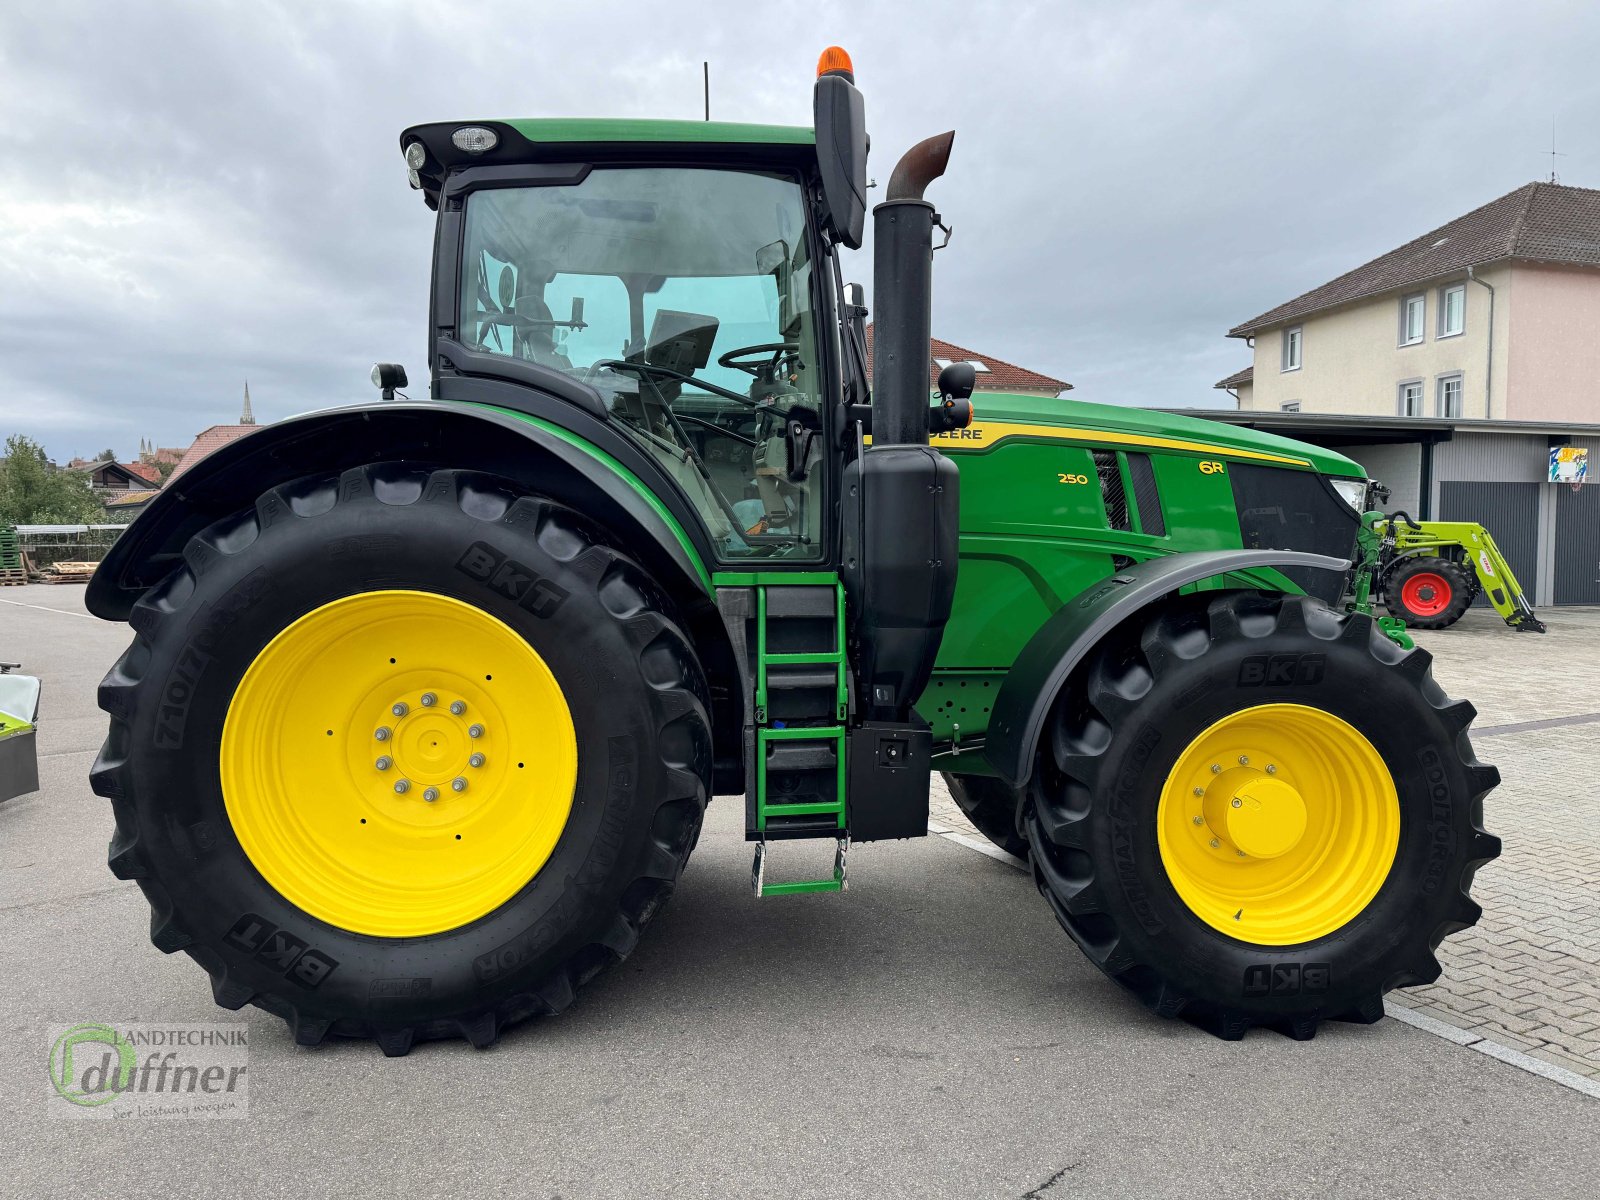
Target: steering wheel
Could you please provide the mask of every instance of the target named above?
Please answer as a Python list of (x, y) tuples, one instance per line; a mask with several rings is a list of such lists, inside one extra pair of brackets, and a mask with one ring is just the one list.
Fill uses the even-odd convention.
[(722, 354), (717, 361), (720, 366), (745, 372), (757, 379), (766, 382), (775, 382), (780, 364), (785, 358), (798, 353), (799, 347), (798, 342), (789, 341), (748, 346), (734, 349)]

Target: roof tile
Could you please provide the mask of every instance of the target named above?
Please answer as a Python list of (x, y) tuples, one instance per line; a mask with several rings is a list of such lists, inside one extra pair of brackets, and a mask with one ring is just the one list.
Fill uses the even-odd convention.
[[(1029, 370), (987, 354), (980, 353), (933, 337), (929, 359), (930, 388), (940, 369), (937, 360), (982, 362), (989, 370), (977, 375), (978, 390), (1000, 392), (1011, 390), (1061, 392), (1073, 389), (1070, 383)], [(867, 368), (870, 379), (872, 368), (873, 324), (866, 326)]]
[(1229, 330), (1229, 337), (1245, 337), (1337, 305), (1424, 283), (1496, 261), (1515, 259), (1600, 267), (1600, 191), (1536, 181), (1510, 192), (1341, 276)]
[(183, 454), (168, 478), (167, 487), (209, 454), (242, 436), (253, 432), (262, 427), (254, 425), (214, 425), (201, 432)]

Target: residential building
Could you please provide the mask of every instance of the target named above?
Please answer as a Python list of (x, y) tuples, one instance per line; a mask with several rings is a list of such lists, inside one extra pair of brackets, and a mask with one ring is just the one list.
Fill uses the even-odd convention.
[(153, 467), (132, 463), (119, 463), (110, 459), (86, 462), (74, 459), (67, 468), (88, 475), (92, 490), (102, 495), (102, 501), (109, 496), (135, 490), (144, 490), (159, 486), (159, 477)]
[(1254, 349), (1249, 379), (1230, 376), (1216, 386), (1235, 392), (1242, 410), (1367, 414), (1464, 420), (1600, 422), (1600, 200), (1600, 190), (1537, 182), (1526, 185), (1233, 328), (1227, 336), (1244, 340)]
[[(1070, 383), (1016, 365), (1005, 360), (971, 350), (934, 337), (931, 342), (929, 366), (930, 390), (941, 369), (955, 362), (969, 362), (974, 367), (977, 392), (994, 392), (1055, 397), (1073, 388)], [(866, 326), (866, 338), (869, 376), (871, 371), (873, 339), (873, 325)]]

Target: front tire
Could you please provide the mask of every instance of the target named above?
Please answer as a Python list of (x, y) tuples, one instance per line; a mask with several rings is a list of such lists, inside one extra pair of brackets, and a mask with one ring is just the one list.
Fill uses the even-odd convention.
[(151, 940), (165, 952), (184, 950), (210, 974), (216, 1002), (234, 1010), (249, 1002), (285, 1018), (303, 1045), (332, 1035), (375, 1038), (386, 1054), (405, 1054), (416, 1040), (459, 1036), (483, 1048), (519, 1018), (562, 1011), (582, 984), (626, 955), (673, 889), (700, 828), (711, 768), (706, 682), (657, 585), (602, 530), (563, 505), (480, 474), (381, 464), (284, 485), (191, 539), (182, 564), (138, 602), (130, 618), (136, 639), (100, 686), (111, 729), (91, 777), (95, 791), (114, 802), (113, 873), (138, 882), (152, 906)]
[(1479, 588), (1475, 574), (1461, 564), (1449, 559), (1429, 556), (1405, 559), (1395, 566), (1385, 581), (1384, 589), (1385, 605), (1391, 615), (1403, 619), (1410, 628), (1443, 629), (1456, 623), (1469, 607)]
[(1475, 760), (1465, 731), (1474, 714), (1470, 703), (1450, 700), (1432, 679), (1426, 651), (1400, 649), (1363, 615), (1338, 615), (1311, 598), (1252, 593), (1180, 598), (1155, 615), (1114, 632), (1070, 682), (1049, 720), (1023, 811), (1036, 882), (1062, 926), (1098, 967), (1162, 1016), (1181, 1015), (1229, 1040), (1260, 1024), (1309, 1039), (1322, 1019), (1377, 1021), (1389, 988), (1431, 982), (1441, 971), (1433, 952), (1443, 936), (1475, 923), (1482, 910), (1468, 895), (1475, 869), (1499, 854), (1499, 840), (1482, 829), (1482, 800), (1499, 773)]

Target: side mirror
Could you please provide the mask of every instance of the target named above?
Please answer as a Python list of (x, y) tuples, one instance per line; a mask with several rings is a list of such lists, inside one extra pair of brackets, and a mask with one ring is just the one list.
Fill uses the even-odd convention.
[(819, 76), (814, 90), (814, 124), (819, 168), (826, 210), (825, 222), (836, 240), (852, 250), (862, 247), (866, 209), (868, 137), (866, 131), (863, 99), (852, 80), (840, 72)]
[(573, 296), (569, 324), (573, 329), (582, 330), (587, 327), (583, 319), (585, 302), (582, 296)]
[(966, 400), (974, 393), (976, 381), (976, 370), (970, 362), (956, 362), (944, 367), (938, 376), (937, 389), (941, 399)]
[(388, 363), (379, 363), (374, 365), (371, 375), (372, 383), (381, 390), (383, 400), (394, 400), (396, 389), (408, 386), (408, 380), (404, 367), (398, 364)]

